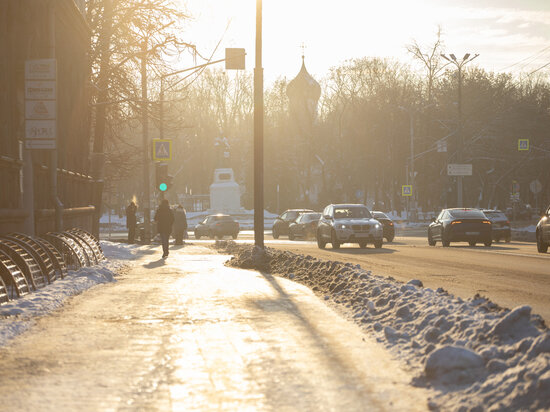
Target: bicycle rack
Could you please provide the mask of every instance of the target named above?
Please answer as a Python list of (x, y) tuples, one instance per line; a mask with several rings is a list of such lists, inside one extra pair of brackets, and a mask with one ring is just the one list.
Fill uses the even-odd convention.
[(54, 281), (56, 277), (56, 272), (53, 263), (48, 254), (41, 245), (32, 238), (26, 235), (18, 233), (13, 233), (3, 237), (16, 243), (28, 252), (33, 257), (40, 267), (42, 274), (46, 276), (47, 283), (50, 283)]
[(15, 262), (11, 259), (9, 255), (0, 250), (0, 274), (7, 289), (7, 293), (10, 300), (27, 294), (31, 291), (28, 283), (24, 275)]
[(71, 229), (66, 231), (78, 237), (87, 243), (93, 251), (95, 257), (98, 262), (106, 259), (100, 245), (99, 241), (92, 235), (84, 230), (75, 228), (76, 229)]
[(106, 259), (99, 242), (94, 236), (84, 230), (75, 228), (64, 232), (49, 232), (42, 237), (34, 237), (21, 233), (11, 233), (0, 237), (0, 304), (8, 302), (43, 287), (59, 278), (65, 278), (68, 269), (78, 269), (84, 266), (94, 265)]
[(18, 244), (8, 239), (2, 238), (4, 239), (0, 239), (0, 249), (10, 256), (26, 277), (27, 281), (34, 290), (45, 286), (47, 282), (46, 278), (42, 272), (40, 266), (31, 254)]
[(68, 268), (76, 270), (87, 265), (87, 259), (81, 247), (72, 239), (65, 236), (61, 233), (50, 232), (43, 236), (44, 238), (52, 243), (61, 253), (66, 263)]

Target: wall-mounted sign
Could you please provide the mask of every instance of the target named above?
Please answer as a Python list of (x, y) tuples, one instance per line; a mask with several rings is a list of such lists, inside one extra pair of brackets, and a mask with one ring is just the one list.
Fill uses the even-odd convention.
[(56, 117), (56, 104), (55, 100), (27, 100), (25, 103), (25, 119), (49, 119), (54, 120)]
[(25, 80), (56, 80), (56, 59), (39, 59), (37, 60), (27, 60), (25, 63)]
[(56, 82), (51, 80), (43, 81), (29, 80), (25, 82), (25, 99), (36, 100), (56, 100)]

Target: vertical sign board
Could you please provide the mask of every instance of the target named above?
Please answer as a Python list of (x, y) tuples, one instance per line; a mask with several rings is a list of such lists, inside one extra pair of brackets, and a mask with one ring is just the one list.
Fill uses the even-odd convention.
[(57, 95), (56, 84), (56, 59), (39, 59), (25, 61), (25, 148), (30, 149), (55, 149), (57, 136), (57, 103), (56, 99)]
[(172, 140), (157, 139), (153, 139), (153, 157), (154, 161), (165, 162), (171, 160), (172, 148)]
[(518, 151), (529, 151), (529, 139), (518, 139)]

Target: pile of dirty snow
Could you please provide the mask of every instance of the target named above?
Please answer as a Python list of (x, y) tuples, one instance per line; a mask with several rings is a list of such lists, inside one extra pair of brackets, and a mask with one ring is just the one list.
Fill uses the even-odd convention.
[(405, 284), (394, 279), (377, 276), (359, 266), (341, 262), (321, 260), (308, 256), (267, 248), (263, 250), (250, 245), (228, 242), (218, 242), (215, 247), (235, 256), (226, 264), (236, 267), (261, 270), (290, 279), (308, 286), (317, 294), (387, 347), (399, 358), (419, 372), (414, 384), (433, 388), (438, 392), (428, 406), (436, 410), (480, 411), (545, 410), (550, 408), (550, 334), (540, 316), (532, 314), (529, 305), (510, 310), (502, 308), (480, 296), (465, 300), (452, 296), (442, 289), (424, 288), (420, 280), (412, 280)]

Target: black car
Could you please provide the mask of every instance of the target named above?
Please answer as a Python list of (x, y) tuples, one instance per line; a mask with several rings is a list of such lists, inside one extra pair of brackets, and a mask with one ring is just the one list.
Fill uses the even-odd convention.
[(437, 241), (441, 241), (444, 247), (449, 246), (451, 242), (458, 242), (463, 241), (468, 242), (470, 246), (474, 246), (479, 242), (488, 247), (492, 245), (492, 223), (480, 209), (456, 208), (452, 209), (443, 209), (436, 219), (435, 217), (428, 228), (428, 242), (430, 246), (435, 246)]
[(224, 236), (231, 236), (236, 239), (240, 230), (239, 223), (234, 220), (230, 215), (218, 214), (216, 215), (209, 215), (201, 222), (195, 226), (194, 233), (196, 238), (199, 239), (204, 236), (213, 239), (216, 237), (220, 238)]
[(373, 217), (382, 224), (383, 228), (383, 236), (388, 242), (392, 242), (395, 236), (395, 230), (393, 221), (384, 213), (379, 211), (371, 211)]
[(482, 211), (492, 223), (492, 237), (494, 241), (498, 242), (503, 239), (506, 243), (511, 241), (511, 229), (510, 222), (505, 214), (501, 210), (496, 210), (484, 209)]
[(291, 209), (286, 211), (276, 218), (272, 228), (272, 234), (274, 239), (278, 239), (282, 235), (288, 235), (288, 230), (289, 224), (293, 222), (298, 218), (300, 214), (307, 212), (314, 212), (313, 210), (307, 209)]
[(321, 217), (321, 213), (313, 212), (306, 212), (301, 214), (294, 222), (290, 223), (289, 228), (288, 236), (290, 240), (294, 240), (297, 236), (305, 239), (315, 237), (316, 232), (319, 220)]
[(536, 230), (537, 248), (539, 253), (547, 253), (548, 249), (550, 245), (550, 205), (544, 214), (541, 218), (537, 225)]

